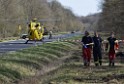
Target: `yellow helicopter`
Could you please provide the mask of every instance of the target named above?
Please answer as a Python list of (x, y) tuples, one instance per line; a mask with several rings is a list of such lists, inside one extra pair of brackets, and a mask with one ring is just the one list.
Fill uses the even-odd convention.
[(41, 22), (37, 22), (37, 18), (35, 18), (29, 23), (28, 28), (28, 40), (24, 43), (27, 44), (29, 40), (30, 41), (36, 41), (34, 42), (39, 41), (43, 41), (44, 29), (45, 27), (44, 26), (39, 23)]

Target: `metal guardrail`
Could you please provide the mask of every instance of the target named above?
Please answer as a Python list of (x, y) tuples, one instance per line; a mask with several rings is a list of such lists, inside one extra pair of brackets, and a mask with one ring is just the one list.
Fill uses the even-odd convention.
[(5, 38), (0, 38), (0, 41), (4, 41), (13, 40), (18, 40), (20, 38), (18, 37), (9, 37)]

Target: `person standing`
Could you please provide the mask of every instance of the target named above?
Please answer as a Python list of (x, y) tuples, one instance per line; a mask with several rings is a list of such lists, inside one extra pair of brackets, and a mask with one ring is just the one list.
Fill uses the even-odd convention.
[(116, 40), (114, 32), (112, 32), (110, 37), (107, 39), (109, 44), (108, 50), (109, 52), (109, 66), (114, 66), (115, 64), (115, 56), (116, 58), (115, 49), (115, 45), (117, 40)]
[(90, 66), (91, 55), (92, 43), (93, 45), (92, 41), (93, 43), (92, 38), (93, 37), (89, 36), (89, 32), (87, 31), (85, 31), (85, 36), (82, 37), (82, 42), (81, 40), (83, 47), (82, 46), (83, 55), (82, 55), (84, 62), (84, 66)]
[(102, 40), (98, 33), (99, 32), (94, 32), (93, 43), (94, 43), (93, 48), (93, 54), (95, 66), (99, 66), (100, 65), (101, 67), (102, 63), (102, 47), (101, 49), (102, 44)]
[(49, 34), (49, 39), (52, 39), (52, 31), (50, 29)]

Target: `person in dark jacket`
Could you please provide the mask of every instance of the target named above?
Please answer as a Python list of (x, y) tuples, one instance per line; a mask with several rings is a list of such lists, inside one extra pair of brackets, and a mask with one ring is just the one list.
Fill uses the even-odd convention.
[(109, 48), (108, 46), (109, 52), (109, 66), (114, 66), (115, 64), (115, 56), (116, 58), (115, 54), (116, 56), (115, 51), (115, 47), (116, 41), (117, 41), (115, 37), (114, 32), (112, 32), (110, 37), (107, 39), (109, 44)]
[(99, 32), (94, 32), (93, 43), (94, 43), (93, 48), (93, 54), (95, 66), (99, 66), (100, 65), (101, 67), (102, 63), (102, 47), (101, 49), (102, 44), (102, 40), (98, 33)]
[(92, 37), (89, 36), (89, 32), (87, 31), (85, 31), (85, 36), (82, 37), (82, 42), (81, 40), (83, 47), (82, 46), (83, 55), (82, 55), (84, 62), (84, 66), (90, 66), (91, 54), (92, 44), (93, 40), (92, 42)]

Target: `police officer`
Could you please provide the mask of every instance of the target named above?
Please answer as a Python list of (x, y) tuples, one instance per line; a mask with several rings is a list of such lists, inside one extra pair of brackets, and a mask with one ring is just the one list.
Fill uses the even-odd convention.
[(93, 43), (94, 43), (93, 48), (93, 54), (95, 66), (99, 66), (100, 65), (101, 67), (102, 63), (102, 55), (101, 50), (102, 50), (101, 46), (102, 44), (102, 40), (98, 33), (99, 32), (94, 32)]

